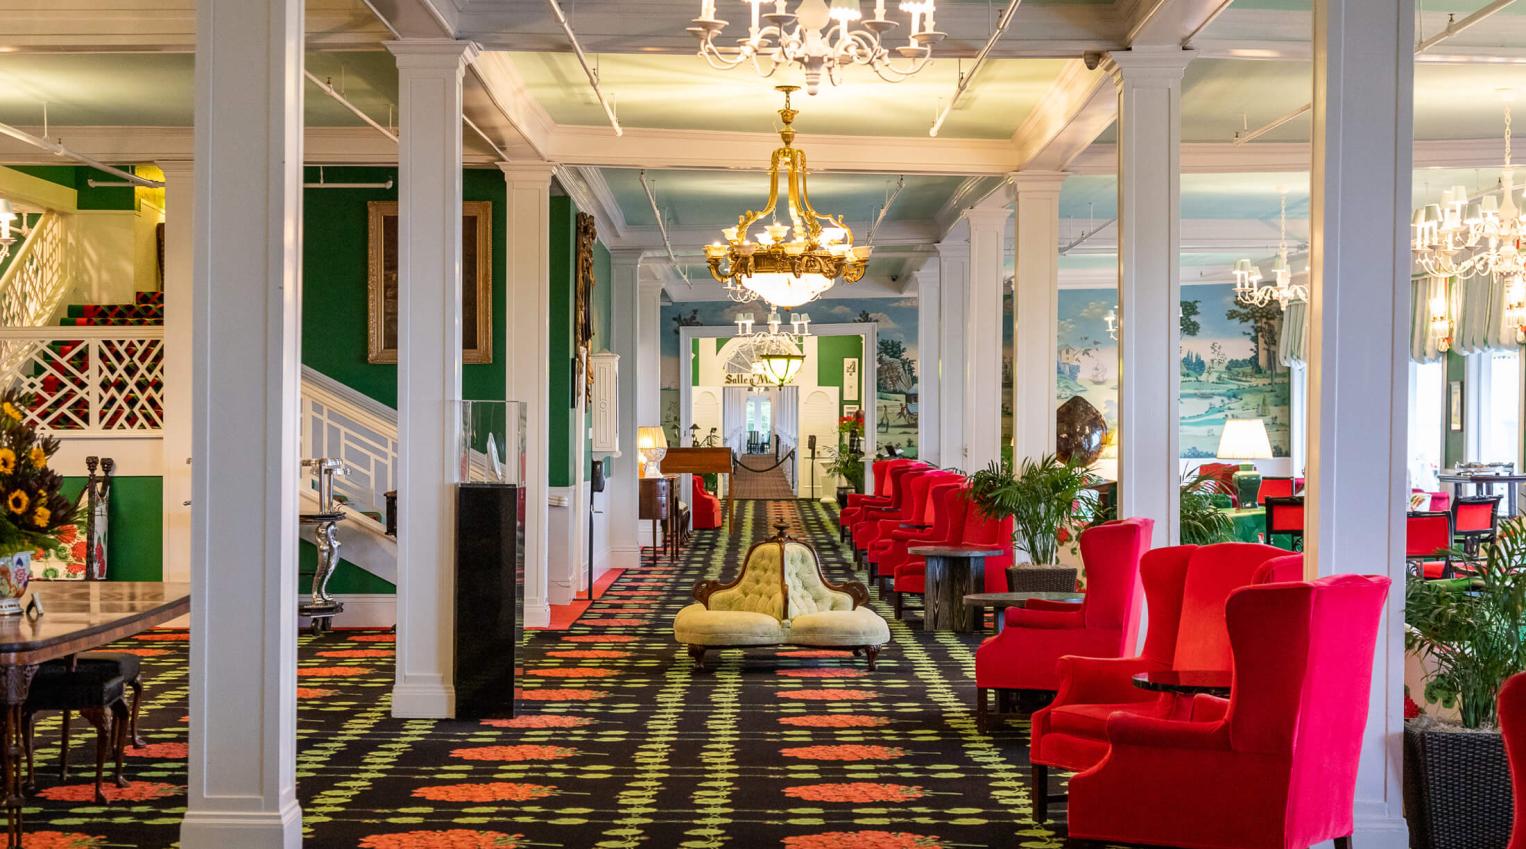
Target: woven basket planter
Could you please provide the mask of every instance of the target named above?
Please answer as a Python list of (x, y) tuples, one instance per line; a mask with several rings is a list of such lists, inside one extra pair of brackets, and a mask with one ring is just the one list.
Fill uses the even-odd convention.
[(1432, 721), (1413, 721), (1406, 723), (1404, 738), (1404, 807), (1409, 826), (1411, 849), (1505, 849), (1509, 841), (1513, 814), (1511, 777), (1500, 734), (1496, 731), (1471, 730)]
[(1008, 587), (1009, 592), (1075, 592), (1079, 570), (1073, 567), (1025, 564), (1007, 567)]

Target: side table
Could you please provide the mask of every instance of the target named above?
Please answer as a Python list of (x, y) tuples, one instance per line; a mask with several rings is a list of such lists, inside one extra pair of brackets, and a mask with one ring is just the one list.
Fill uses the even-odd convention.
[(969, 546), (909, 546), (908, 554), (925, 559), (924, 630), (949, 630), (960, 633), (974, 632), (981, 623), (975, 618), (973, 609), (963, 605), (963, 596), (984, 590), (985, 558), (1000, 555), (1001, 549), (993, 547)]

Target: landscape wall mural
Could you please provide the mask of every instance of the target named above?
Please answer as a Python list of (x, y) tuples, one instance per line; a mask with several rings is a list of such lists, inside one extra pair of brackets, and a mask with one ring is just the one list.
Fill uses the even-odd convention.
[[(1224, 420), (1230, 417), (1263, 417), (1275, 456), (1288, 456), (1290, 440), (1289, 372), (1276, 362), (1276, 342), (1282, 313), (1275, 303), (1266, 308), (1245, 307), (1236, 303), (1230, 283), (1183, 286), (1181, 322), (1181, 456), (1185, 458), (1214, 458)], [(1057, 404), (1079, 394), (1102, 412), (1111, 431), (1117, 427), (1118, 348), (1107, 332), (1105, 316), (1117, 306), (1116, 291), (1109, 289), (1068, 289), (1059, 291)]]
[[(917, 457), (918, 403), (917, 302), (915, 298), (824, 299), (804, 307), (814, 325), (869, 322), (877, 324), (878, 341), (876, 398), (878, 422), (877, 446), (897, 446), (908, 456)], [(664, 426), (670, 430), (670, 438), (678, 429), (680, 388), (678, 334), (682, 326), (733, 326), (737, 313), (750, 312), (760, 328), (768, 316), (766, 306), (757, 303), (741, 305), (728, 301), (665, 303), (662, 308), (661, 382)], [(781, 312), (781, 317), (788, 323), (788, 312)]]

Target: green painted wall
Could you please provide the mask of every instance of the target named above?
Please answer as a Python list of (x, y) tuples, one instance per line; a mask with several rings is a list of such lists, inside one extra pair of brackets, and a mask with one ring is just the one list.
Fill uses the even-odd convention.
[[(840, 391), (844, 385), (842, 361), (846, 358), (857, 358), (860, 362), (860, 375), (863, 367), (863, 338), (858, 336), (826, 336), (817, 338), (817, 379), (819, 385), (838, 387)], [(843, 405), (852, 404), (863, 410), (865, 403), (862, 382), (860, 382), (859, 400), (853, 401), (842, 401), (844, 393), (839, 392), (839, 416), (843, 415)]]
[[(397, 373), (396, 365), (367, 363), (367, 202), (375, 200), (397, 200), (397, 190), (308, 189), (304, 194), (302, 351), (303, 363), (390, 407), (396, 407)], [(466, 200), (492, 202), (493, 329), (493, 363), (469, 365), (463, 366), (463, 394), (469, 400), (501, 400), (505, 396), (506, 366), (505, 293), (506, 265), (506, 193), (502, 175), (498, 170), (468, 169), (463, 174), (463, 195)], [(324, 179), (330, 182), (381, 182), (398, 177), (395, 168), (329, 168), (324, 169)], [(311, 182), (319, 180), (318, 168), (306, 168), (306, 179)]]
[(1467, 422), (1464, 417), (1464, 429), (1455, 431), (1450, 428), (1451, 383), (1455, 381), (1462, 384), (1462, 398), (1467, 399), (1466, 358), (1450, 350), (1446, 355), (1446, 375), (1447, 383), (1443, 395), (1443, 467), (1451, 467), (1466, 460), (1465, 451), (1465, 438)]
[(549, 311), (550, 332), (549, 341), (549, 456), (548, 473), (550, 486), (569, 486), (573, 483), (572, 446), (578, 435), (573, 419), (573, 366), (572, 343), (577, 208), (567, 196), (554, 196), (550, 198)]
[(136, 208), (135, 193), (133, 187), (114, 187), (90, 188), (88, 181), (93, 178), (98, 181), (121, 182), (118, 177), (84, 166), (37, 166), (17, 165), (8, 167), (31, 176), (77, 190), (77, 208), (81, 210), (132, 210)]
[[(395, 585), (349, 562), (342, 557), (328, 588), (331, 594), (395, 594)], [(315, 545), (304, 540), (299, 542), (299, 592), (305, 594), (310, 592), (312, 579), (317, 563), (317, 550)]]
[[(162, 579), (163, 547), (162, 525), (163, 509), (162, 477), (120, 476), (113, 478), (110, 498), (107, 555), (108, 579), (120, 581), (157, 581)], [(63, 493), (71, 499), (77, 498), (83, 489), (86, 477), (65, 476)]]

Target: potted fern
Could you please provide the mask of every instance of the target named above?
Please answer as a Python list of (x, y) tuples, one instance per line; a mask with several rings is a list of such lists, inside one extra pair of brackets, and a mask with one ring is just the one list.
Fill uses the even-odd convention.
[(994, 463), (970, 476), (970, 495), (982, 512), (993, 519), (1013, 518), (1015, 547), (1026, 553), (1031, 565), (1016, 566), (1009, 572), (1014, 590), (1035, 591), (1057, 588), (1060, 592), (1075, 588), (1076, 569), (1059, 565), (1060, 547), (1074, 540), (1095, 508), (1094, 494), (1088, 489), (1097, 479), (1084, 464), (1076, 461), (1063, 461), (1050, 454), (1035, 460), (1026, 458), (1015, 469), (1010, 459)]
[(1457, 724), (1419, 715), (1405, 723), (1405, 808), (1416, 848), (1423, 849), (1504, 849), (1510, 837), (1512, 807), (1510, 775), (1496, 721), (1496, 705), (1499, 688), (1508, 677), (1526, 669), (1526, 519), (1519, 517), (1502, 522), (1496, 541), (1483, 548), (1470, 581), (1431, 581), (1411, 576), (1406, 587), (1405, 648), (1425, 661), (1426, 673), (1423, 700), (1457, 712)]

